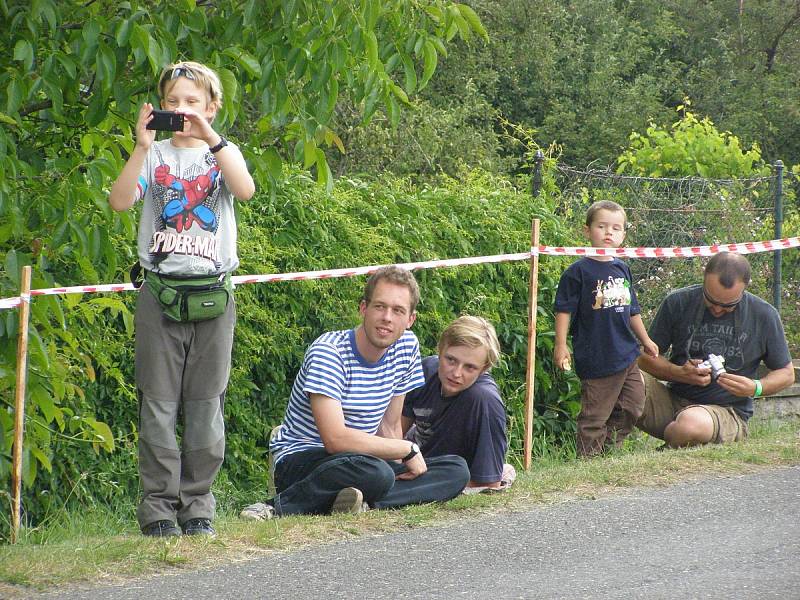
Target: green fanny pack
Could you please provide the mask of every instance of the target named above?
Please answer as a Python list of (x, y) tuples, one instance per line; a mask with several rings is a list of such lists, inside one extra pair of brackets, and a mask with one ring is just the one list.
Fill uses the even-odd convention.
[(215, 276), (196, 278), (174, 278), (147, 271), (145, 277), (145, 282), (148, 287), (161, 306), (164, 316), (175, 322), (191, 322), (209, 320), (220, 316), (224, 313), (233, 291), (233, 287), (228, 273)]

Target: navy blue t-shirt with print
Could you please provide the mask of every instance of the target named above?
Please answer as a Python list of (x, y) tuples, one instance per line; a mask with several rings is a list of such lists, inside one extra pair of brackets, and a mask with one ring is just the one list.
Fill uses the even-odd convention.
[(438, 355), (422, 359), (425, 382), (424, 386), (411, 391), (406, 396), (403, 409), (403, 416), (413, 419), (414, 426), (407, 437), (419, 444), (423, 457), (430, 457), (455, 454), (464, 458), (470, 470), (470, 479), (477, 483), (493, 483), (501, 480), (507, 446), (506, 423), (506, 412), (496, 383), (488, 373), (481, 374), (473, 385), (458, 394), (448, 397), (443, 397), (438, 373)]
[(624, 262), (616, 258), (611, 261), (600, 261), (585, 257), (572, 264), (562, 275), (558, 286), (554, 308), (556, 312), (571, 313), (570, 329), (576, 373), (582, 379), (593, 379), (612, 375), (628, 368), (640, 353), (638, 341), (630, 328), (630, 317), (641, 312), (632, 284), (632, 278), (629, 268)]

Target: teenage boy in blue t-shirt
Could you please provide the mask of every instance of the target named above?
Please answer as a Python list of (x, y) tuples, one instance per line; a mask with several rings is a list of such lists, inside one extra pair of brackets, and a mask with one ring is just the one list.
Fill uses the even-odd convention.
[(453, 321), (441, 334), (438, 345), (438, 355), (426, 357), (422, 361), (425, 385), (412, 391), (406, 397), (401, 418), (405, 438), (416, 442), (425, 456), (458, 455), (466, 459), (470, 472), (470, 480), (464, 493), (504, 489), (511, 485), (516, 475), (512, 466), (503, 461), (507, 450), (506, 411), (497, 385), (489, 372), (500, 358), (500, 346), (493, 325), (481, 317), (465, 315)]
[[(637, 365), (640, 342), (646, 355), (658, 357), (658, 347), (649, 337), (642, 321), (628, 265), (613, 256), (583, 257), (574, 263), (561, 276), (555, 302), (555, 340), (554, 358), (556, 365), (565, 370), (570, 370), (570, 353), (567, 344), (567, 333), (571, 334), (577, 374), (582, 384), (581, 409), (577, 421), (577, 451), (580, 456), (592, 456), (613, 445), (620, 446), (641, 415), (644, 407), (645, 391), (642, 376)], [(595, 248), (618, 248), (625, 238), (626, 215), (623, 208), (613, 201), (599, 201), (592, 204), (587, 211), (584, 233)]]

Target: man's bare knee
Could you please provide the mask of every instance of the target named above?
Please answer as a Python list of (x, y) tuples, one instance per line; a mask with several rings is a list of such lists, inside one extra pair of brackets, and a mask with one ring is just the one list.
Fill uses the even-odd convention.
[(705, 444), (712, 440), (714, 431), (714, 424), (710, 414), (701, 407), (690, 407), (679, 414), (676, 419), (665, 428), (664, 439), (670, 446), (677, 447)]

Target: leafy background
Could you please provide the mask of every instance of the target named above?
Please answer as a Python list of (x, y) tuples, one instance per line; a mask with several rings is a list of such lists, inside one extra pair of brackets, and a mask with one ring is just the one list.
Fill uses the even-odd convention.
[[(608, 168), (630, 175), (750, 178), (765, 175), (778, 158), (786, 164), (786, 236), (800, 233), (795, 191), (800, 159), (800, 85), (795, 73), (800, 54), (800, 6), (785, 0), (730, 2), (655, 1), (474, 0), (464, 4), (439, 0), (172, 0), (89, 1), (0, 0), (0, 66), (0, 297), (18, 295), (20, 266), (33, 265), (33, 288), (122, 281), (135, 258), (136, 211), (116, 214), (107, 207), (107, 192), (131, 148), (136, 106), (154, 98), (155, 80), (162, 66), (175, 59), (200, 60), (219, 70), (226, 99), (215, 126), (240, 144), (259, 187), (258, 197), (239, 208), (241, 273), (264, 273), (524, 251), (529, 245), (531, 218), (542, 217), (545, 243), (577, 243), (581, 211), (598, 191), (564, 184), (555, 163)], [(33, 525), (65, 508), (97, 502), (129, 510), (136, 498), (136, 411), (132, 371), (132, 294), (36, 298), (32, 305), (24, 466), (25, 519)], [(227, 415), (228, 459), (216, 485), (223, 509), (264, 487), (266, 432), (281, 416), (290, 383), (306, 345), (324, 330), (356, 324), (361, 279), (244, 286), (237, 291), (238, 321)], [(427, 351), (433, 351), (437, 332), (459, 312), (480, 313), (496, 323), (505, 354), (497, 373), (511, 416), (512, 461), (520, 458), (526, 341), (527, 264), (513, 263), (419, 272), (424, 297), (415, 329)], [(552, 295), (566, 259), (541, 259), (537, 353), (536, 452), (570, 441), (577, 409), (577, 382), (552, 370)], [(17, 311), (2, 311), (0, 323), (0, 501), (8, 501), (17, 337)], [(799, 253), (784, 253), (784, 317), (795, 354), (800, 346)], [(544, 185), (540, 197), (531, 197), (529, 176), (536, 150), (545, 152)], [(769, 216), (743, 225), (743, 230), (766, 239), (774, 224)], [(695, 242), (730, 241), (720, 218)], [(715, 203), (734, 212), (753, 200), (730, 192)], [(662, 288), (647, 284), (640, 299), (652, 311)], [(673, 283), (692, 276), (694, 267), (669, 272)], [(759, 274), (759, 290), (768, 291), (769, 270)], [(0, 537), (7, 531), (6, 510), (0, 512)]]

